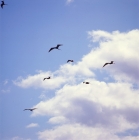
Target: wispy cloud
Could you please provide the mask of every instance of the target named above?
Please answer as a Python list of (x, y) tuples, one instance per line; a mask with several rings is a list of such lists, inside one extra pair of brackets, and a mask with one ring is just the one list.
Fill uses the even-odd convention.
[(73, 2), (75, 0), (67, 0), (66, 3), (69, 4)]
[(27, 139), (19, 137), (20, 136), (16, 136), (11, 139), (12, 140), (32, 140), (28, 138)]
[(28, 125), (27, 124), (26, 128), (38, 127), (39, 125), (36, 123), (32, 123)]

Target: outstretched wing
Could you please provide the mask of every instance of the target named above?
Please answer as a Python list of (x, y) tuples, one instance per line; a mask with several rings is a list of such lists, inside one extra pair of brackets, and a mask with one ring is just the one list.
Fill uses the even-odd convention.
[(43, 80), (44, 81), (46, 78), (43, 79)]
[(24, 109), (23, 111), (27, 110), (31, 110), (29, 109)]
[(103, 66), (103, 67), (107, 65), (108, 64), (110, 63), (105, 63)]
[(3, 8), (3, 4), (1, 4), (1, 8)]
[(51, 47), (53, 48), (50, 48), (49, 52), (55, 48), (56, 47)]
[(36, 108), (31, 109), (34, 110), (38, 108)]
[(57, 47), (62, 46), (62, 44), (57, 44), (56, 48)]
[(69, 60), (68, 60), (67, 63), (71, 61)]

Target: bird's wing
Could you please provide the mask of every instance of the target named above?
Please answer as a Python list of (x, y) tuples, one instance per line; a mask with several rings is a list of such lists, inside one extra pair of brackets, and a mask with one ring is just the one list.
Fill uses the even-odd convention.
[(31, 110), (29, 109), (24, 109), (24, 111), (27, 110)]
[(67, 62), (68, 63), (70, 60), (67, 61)]
[(51, 48), (50, 48), (49, 52), (55, 48), (55, 47)]
[(38, 108), (36, 108), (31, 109), (34, 110)]
[(57, 44), (56, 48), (57, 47), (62, 46), (62, 44)]
[(1, 4), (1, 8), (3, 8), (3, 4)]
[(103, 67), (107, 65), (108, 64), (110, 63), (105, 63), (103, 66)]

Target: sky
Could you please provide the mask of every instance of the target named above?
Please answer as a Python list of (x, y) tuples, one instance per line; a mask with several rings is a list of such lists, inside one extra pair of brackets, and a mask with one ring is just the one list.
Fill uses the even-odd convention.
[[(47, 0), (43, 0), (39, 1), (35, 0), (24, 1), (12, 0), (5, 0), (6, 5), (0, 9), (0, 139), (3, 140), (139, 140), (139, 0)], [(48, 52), (51, 47), (55, 47), (58, 44), (64, 44), (59, 48), (62, 50), (54, 50)], [(114, 64), (103, 67), (104, 63), (114, 61)], [(27, 108), (38, 108), (32, 112), (28, 110), (24, 111)], [(47, 79), (43, 81), (43, 78), (51, 76), (51, 79)], [(74, 62), (66, 63), (69, 59), (74, 60)], [(83, 84), (83, 82), (88, 82), (91, 84)]]

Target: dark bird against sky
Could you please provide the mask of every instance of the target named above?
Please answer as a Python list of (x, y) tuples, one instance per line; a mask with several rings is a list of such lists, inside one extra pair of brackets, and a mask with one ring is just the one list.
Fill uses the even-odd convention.
[(102, 66), (104, 67), (109, 64), (114, 64), (114, 61), (109, 62), (111, 63), (106, 63)]
[(1, 1), (2, 3), (1, 2), (1, 7), (2, 9), (4, 5), (8, 5), (3, 2), (5, 1)]
[(52, 78), (50, 76), (48, 77), (43, 79), (43, 81), (47, 79), (48, 79)]
[(56, 49), (60, 50), (59, 47), (60, 46), (62, 46), (62, 44), (57, 44), (57, 46), (55, 47), (50, 48), (49, 52), (54, 49)]
[(75, 62), (72, 60), (68, 60), (67, 63), (70, 62)]
[(23, 109), (25, 110), (23, 111), (28, 110), (32, 111), (38, 108), (33, 108), (31, 109)]

